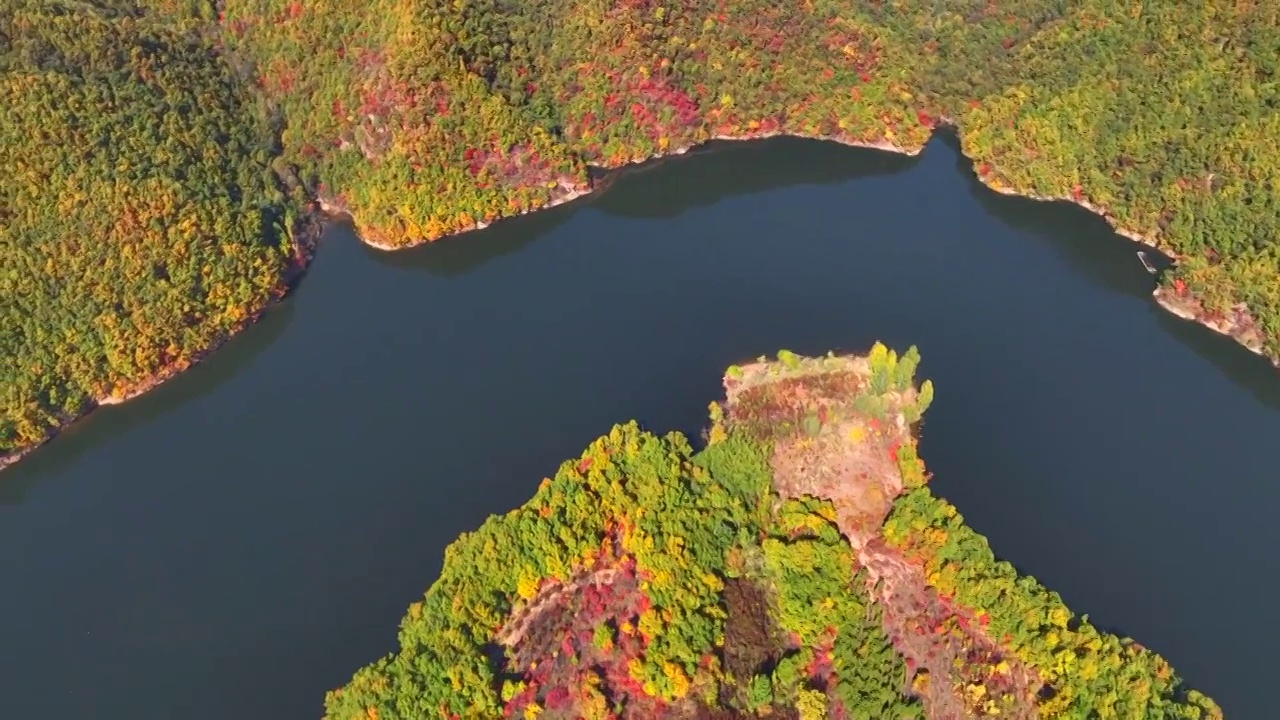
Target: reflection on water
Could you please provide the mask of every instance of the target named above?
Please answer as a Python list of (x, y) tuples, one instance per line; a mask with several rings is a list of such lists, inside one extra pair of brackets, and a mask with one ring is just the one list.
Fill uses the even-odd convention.
[[(687, 153), (612, 172), (599, 191), (575, 202), (410, 250), (390, 253), (368, 248), (369, 255), (388, 266), (423, 270), (444, 277), (460, 277), (499, 257), (514, 254), (568, 222), (574, 213), (590, 208), (618, 217), (671, 218), (699, 207), (710, 206), (726, 198), (800, 186), (820, 186), (909, 172), (921, 158), (800, 138), (779, 137), (756, 142), (713, 141)], [(1109, 224), (1097, 214), (1066, 201), (1047, 202), (997, 193), (979, 182), (953, 131), (940, 130), (925, 151), (931, 154), (950, 152), (956, 172), (965, 179), (970, 193), (986, 212), (1008, 226), (1040, 238), (1083, 276), (1110, 291), (1134, 297), (1149, 297), (1156, 284), (1135, 255), (1141, 249), (1161, 269), (1170, 262), (1156, 250), (1116, 234)], [(1162, 327), (1268, 406), (1280, 409), (1280, 385), (1269, 362), (1237, 347), (1235, 343), (1203, 327), (1180, 320), (1151, 303)]]
[(514, 254), (564, 224), (580, 206), (580, 201), (552, 208), (521, 217), (498, 222), (487, 228), (441, 239), (428, 245), (399, 251), (389, 252), (366, 247), (367, 253), (380, 263), (392, 267), (424, 270), (430, 274), (448, 278), (462, 276), (497, 258)]
[(1155, 279), (1145, 270), (1136, 254), (1139, 249), (1147, 252), (1154, 263), (1164, 263), (1159, 252), (1117, 234), (1102, 217), (1067, 201), (1042, 201), (996, 193), (981, 183), (973, 173), (970, 161), (958, 155), (957, 170), (966, 176), (971, 194), (989, 214), (999, 219), (1003, 224), (1027, 233), (1043, 241), (1090, 281), (1113, 292), (1134, 296), (1148, 296), (1155, 287)]
[(699, 429), (727, 364), (786, 346), (800, 353), (918, 343), (939, 394), (924, 426), (923, 451), (939, 492), (953, 500), (995, 547), (1105, 627), (1120, 628), (1168, 656), (1192, 683), (1218, 697), (1232, 718), (1266, 717), (1271, 705), (1261, 692), (1278, 630), (1259, 624), (1280, 581), (1270, 552), (1280, 541), (1270, 510), (1280, 501), (1267, 445), (1280, 431), (1280, 382), (1265, 362), (1209, 331), (1158, 311), (1149, 298), (1153, 280), (1101, 219), (1073, 206), (1004, 198), (984, 189), (945, 136), (913, 159), (803, 140), (729, 144), (615, 176), (606, 190), (581, 201), (412, 251), (385, 253), (362, 247), (343, 226), (331, 229), (296, 296), (194, 370), (135, 402), (100, 412), (0, 477), (0, 618), (6, 651), (23, 660), (0, 674), (0, 692), (14, 717), (218, 720), (228, 717), (316, 718), (323, 693), (393, 646), (398, 619), (436, 574), (444, 547), (459, 533), (525, 500), (544, 476), (615, 422), (636, 418), (656, 431)]
[[(930, 148), (943, 144), (956, 154), (956, 170), (970, 179), (969, 190), (985, 210), (1004, 224), (1042, 239), (1084, 277), (1113, 292), (1131, 296), (1149, 298), (1156, 285), (1155, 279), (1144, 269), (1136, 255), (1137, 251), (1143, 250), (1158, 269), (1168, 268), (1170, 261), (1158, 251), (1117, 234), (1101, 216), (1069, 202), (1062, 201), (1046, 202), (996, 193), (981, 183), (973, 173), (970, 161), (960, 154), (958, 141), (952, 133), (942, 133)], [(1275, 369), (1268, 360), (1245, 350), (1232, 340), (1207, 328), (1171, 315), (1150, 299), (1152, 312), (1160, 326), (1170, 335), (1208, 361), (1243, 390), (1251, 393), (1261, 402), (1274, 409), (1280, 409), (1280, 388)]]
[(287, 299), (268, 311), (259, 322), (229, 340), (211, 354), (206, 361), (164, 383), (150, 392), (124, 404), (99, 408), (62, 432), (53, 440), (10, 468), (0, 472), (0, 506), (21, 504), (29, 491), (42, 479), (56, 477), (75, 465), (87, 451), (111, 442), (145, 425), (158, 421), (174, 410), (187, 405), (218, 390), (282, 337), (293, 316), (292, 299)]
[[(697, 207), (710, 206), (726, 198), (803, 185), (825, 185), (905, 172), (917, 159), (873, 150), (853, 149), (821, 141), (780, 137), (753, 143), (714, 141), (687, 153), (608, 173), (596, 192), (566, 205), (498, 223), (485, 229), (443, 239), (423, 247), (389, 253), (369, 248), (370, 255), (389, 266), (422, 269), (436, 276), (455, 277), (463, 275), (498, 257), (513, 254), (566, 223), (574, 213), (589, 208), (619, 217), (650, 218), (672, 218)], [(767, 168), (760, 167), (761, 148), (770, 154)], [(661, 173), (663, 178), (655, 181), (654, 173)]]
[(1274, 410), (1280, 410), (1280, 381), (1277, 376), (1277, 369), (1265, 358), (1245, 350), (1232, 339), (1194, 323), (1182, 319), (1160, 308), (1153, 301), (1152, 313), (1163, 330), (1210, 363), (1242, 390), (1249, 393), (1261, 403)]
[[(621, 170), (610, 181), (608, 190), (590, 199), (590, 206), (613, 216), (643, 218), (673, 218), (695, 208), (711, 206), (727, 198), (799, 186), (828, 185), (905, 172), (915, 165), (918, 159), (874, 150), (842, 146), (835, 143), (799, 138), (778, 137), (756, 142), (714, 141), (683, 155), (666, 158), (639, 167)], [(762, 153), (767, 153), (768, 163), (762, 164)]]

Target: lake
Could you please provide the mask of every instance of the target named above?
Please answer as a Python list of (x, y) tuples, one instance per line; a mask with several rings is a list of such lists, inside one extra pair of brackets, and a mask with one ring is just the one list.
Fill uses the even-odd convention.
[(1209, 331), (1159, 311), (1134, 246), (1083, 209), (998, 196), (979, 185), (951, 139), (938, 138), (915, 160), (794, 138), (721, 146), (623, 174), (604, 194), (413, 251), (388, 254), (365, 248), (342, 226), (326, 232), (313, 267), (293, 296), (201, 365), (134, 403), (104, 409), (0, 476), (0, 619), (3, 639), (0, 714), (6, 717), (189, 720), (319, 718), (324, 691), (344, 683), (358, 667), (393, 649), (399, 618), (439, 573), (443, 549), (456, 535), (527, 500), (542, 478), (616, 423), (635, 418), (651, 429), (698, 433), (728, 364), (783, 348), (806, 353), (918, 344), (938, 394), (923, 426), (922, 450), (938, 493), (952, 500), (1001, 555), (1060, 593), (1073, 609), (1164, 654), (1193, 685), (1218, 699), (1230, 718), (1263, 718), (1273, 709), (1266, 683), (1280, 627), (1269, 620), (1280, 579), (1279, 486), (1269, 445), (1280, 435), (1280, 378), (1265, 361)]

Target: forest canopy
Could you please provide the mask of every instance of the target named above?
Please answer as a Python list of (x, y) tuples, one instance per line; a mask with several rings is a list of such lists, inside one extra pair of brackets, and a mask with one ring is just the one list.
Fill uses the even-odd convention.
[(350, 213), (364, 240), (389, 249), (417, 244), (572, 198), (593, 187), (589, 167), (616, 167), (713, 139), (787, 133), (917, 151), (939, 124), (954, 124), (981, 180), (1002, 191), (1073, 200), (1106, 211), (1120, 229), (1147, 238), (1178, 261), (1161, 279), (1163, 297), (1199, 319), (1231, 328), (1242, 342), (1280, 359), (1280, 99), (1280, 8), (1264, 1), (1137, 3), (1126, 0), (950, 0), (946, 2), (815, 0), (368, 0), (0, 0), (0, 231), (4, 244), (0, 283), (0, 458), (32, 445), (98, 402), (126, 396), (197, 359), (281, 295), (302, 259), (289, 242), (311, 199)]
[(530, 502), (465, 534), (446, 550), (442, 574), (402, 620), (398, 651), (368, 666), (326, 698), (327, 720), (450, 720), (460, 718), (651, 720), (686, 718), (886, 719), (983, 717), (1222, 720), (1214, 701), (1185, 686), (1161, 656), (1076, 618), (1059, 596), (995, 558), (985, 540), (966, 525), (954, 507), (930, 494), (911, 428), (931, 402), (933, 385), (913, 383), (919, 356), (913, 347), (901, 356), (878, 344), (867, 357), (804, 358), (791, 353), (733, 368), (725, 375), (726, 400), (712, 405), (706, 446), (697, 452), (681, 434), (654, 435), (631, 423), (618, 426), (541, 483)]
[(158, 376), (193, 362), (281, 294), (292, 251), (284, 226), (286, 206), (269, 168), (273, 136), (254, 93), (219, 56), (202, 25), (144, 13), (129, 3), (64, 3), (41, 0), (4, 0), (0, 23), (0, 245), (3, 249), (0, 297), (0, 456), (41, 440), (92, 403), (128, 394)]

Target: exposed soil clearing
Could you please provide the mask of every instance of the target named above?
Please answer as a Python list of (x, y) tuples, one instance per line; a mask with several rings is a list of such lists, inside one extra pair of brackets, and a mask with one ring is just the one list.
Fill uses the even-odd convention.
[(786, 498), (809, 496), (830, 500), (836, 509), (838, 527), (854, 548), (859, 565), (867, 570), (869, 595), (881, 606), (885, 632), (906, 662), (911, 676), (908, 690), (921, 699), (931, 720), (956, 720), (993, 715), (1019, 719), (1036, 717), (1035, 699), (1043, 683), (1034, 670), (1000, 648), (983, 628), (985, 619), (939, 595), (928, 583), (922, 567), (907, 560), (901, 552), (885, 543), (879, 531), (895, 500), (906, 488), (895, 454), (900, 447), (913, 441), (905, 410), (916, 400), (916, 390), (879, 379), (866, 358), (792, 359), (787, 362), (757, 362), (733, 370), (724, 380), (727, 399), (723, 413), (729, 428), (774, 441), (772, 462), (777, 493)]

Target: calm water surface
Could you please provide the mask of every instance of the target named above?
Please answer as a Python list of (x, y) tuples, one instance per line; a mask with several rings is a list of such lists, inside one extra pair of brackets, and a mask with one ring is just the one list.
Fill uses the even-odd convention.
[(1267, 685), (1280, 627), (1271, 620), (1280, 567), (1272, 445), (1280, 434), (1280, 379), (1263, 362), (1215, 335), (1158, 311), (1132, 247), (1083, 210), (995, 196), (978, 185), (951, 143), (938, 139), (917, 161), (793, 139), (691, 155), (627, 175), (597, 198), (414, 251), (388, 255), (364, 248), (341, 227), (326, 234), (313, 269), (294, 297), (201, 366), (137, 402), (104, 410), (0, 477), (0, 717), (190, 720), (318, 718), (324, 690), (342, 684), (357, 667), (392, 649), (399, 617), (437, 575), (444, 546), (459, 533), (526, 500), (542, 477), (616, 422), (635, 417), (652, 429), (698, 431), (725, 365), (782, 347), (805, 353), (918, 343), (938, 393), (924, 427), (923, 450), (940, 493), (953, 500), (1002, 555), (1058, 591), (1074, 609), (1165, 654), (1191, 683), (1218, 698), (1232, 719), (1268, 719)]

